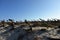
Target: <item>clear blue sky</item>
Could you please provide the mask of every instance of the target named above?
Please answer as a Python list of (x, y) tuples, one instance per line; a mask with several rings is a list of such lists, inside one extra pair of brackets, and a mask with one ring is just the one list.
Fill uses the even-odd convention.
[(0, 0), (0, 20), (5, 19), (5, 20), (10, 18), (15, 20), (19, 20), (30, 19), (28, 20), (33, 19), (37, 19), (41, 18), (45, 19), (52, 18), (60, 18), (60, 0)]

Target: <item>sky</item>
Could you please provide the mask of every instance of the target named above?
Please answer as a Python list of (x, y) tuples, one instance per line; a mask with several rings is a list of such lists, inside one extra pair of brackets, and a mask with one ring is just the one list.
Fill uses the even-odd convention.
[(56, 18), (60, 19), (60, 0), (0, 0), (0, 20), (6, 19), (4, 20), (11, 19), (18, 20), (22, 20), (26, 19), (29, 20), (42, 18), (43, 19)]

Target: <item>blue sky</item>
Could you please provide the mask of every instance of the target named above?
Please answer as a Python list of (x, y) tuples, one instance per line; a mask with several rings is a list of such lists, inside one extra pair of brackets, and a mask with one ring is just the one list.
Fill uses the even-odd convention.
[(45, 19), (52, 18), (56, 18), (60, 19), (60, 0), (0, 0), (0, 20), (5, 19), (6, 20), (10, 18), (11, 19), (17, 20), (21, 20), (28, 19), (28, 20), (35, 19), (39, 19), (40, 18)]

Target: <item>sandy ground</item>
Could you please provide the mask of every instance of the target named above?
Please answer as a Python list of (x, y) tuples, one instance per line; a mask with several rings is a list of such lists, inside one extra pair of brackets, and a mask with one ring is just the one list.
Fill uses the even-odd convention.
[(60, 30), (59, 28), (50, 30), (49, 31), (45, 30), (38, 30), (30, 32), (28, 32), (24, 30), (19, 27), (14, 29), (15, 30), (11, 30), (12, 27), (8, 27), (8, 28), (1, 27), (0, 30), (0, 40), (48, 40), (47, 37), (55, 38), (59, 39), (60, 38), (60, 34), (57, 34), (57, 31)]

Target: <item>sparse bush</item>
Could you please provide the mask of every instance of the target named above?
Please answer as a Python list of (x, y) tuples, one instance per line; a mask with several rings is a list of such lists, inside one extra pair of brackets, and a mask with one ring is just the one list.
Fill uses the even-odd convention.
[(4, 26), (5, 23), (5, 20), (2, 20), (1, 23), (4, 28), (5, 24)]
[(46, 23), (41, 23), (40, 27), (41, 26), (46, 27), (49, 25)]

